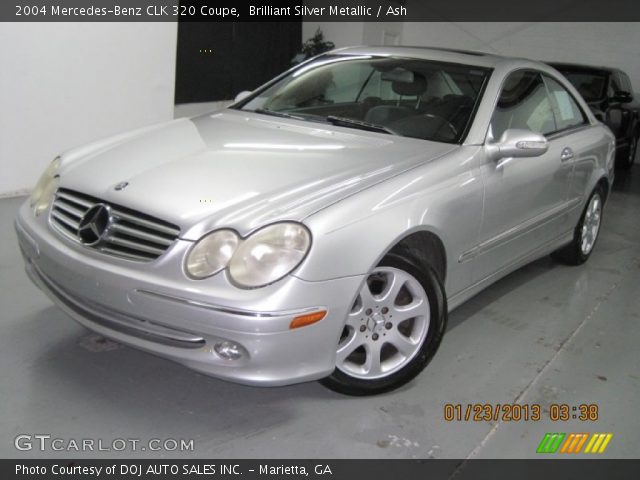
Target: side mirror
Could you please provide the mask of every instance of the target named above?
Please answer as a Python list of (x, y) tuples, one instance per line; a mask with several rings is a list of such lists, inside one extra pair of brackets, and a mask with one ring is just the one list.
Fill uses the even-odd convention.
[(492, 143), (488, 143), (486, 147), (490, 156), (494, 160), (511, 157), (536, 157), (542, 155), (548, 151), (548, 142), (543, 135), (529, 130), (521, 129), (508, 129), (502, 135), (498, 142)]
[(241, 92), (237, 94), (234, 100), (234, 104), (235, 103), (239, 102), (249, 96), (252, 92), (250, 91), (241, 91)]
[(628, 103), (632, 101), (633, 97), (631, 93), (626, 91), (616, 91), (614, 95), (611, 99), (611, 101), (618, 103)]

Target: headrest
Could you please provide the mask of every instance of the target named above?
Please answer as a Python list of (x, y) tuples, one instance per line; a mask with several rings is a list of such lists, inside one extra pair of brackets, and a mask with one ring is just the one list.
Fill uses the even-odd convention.
[(412, 77), (410, 81), (398, 80), (392, 80), (392, 90), (397, 94), (403, 96), (420, 96), (427, 90), (427, 83), (426, 79), (421, 73), (409, 72)]

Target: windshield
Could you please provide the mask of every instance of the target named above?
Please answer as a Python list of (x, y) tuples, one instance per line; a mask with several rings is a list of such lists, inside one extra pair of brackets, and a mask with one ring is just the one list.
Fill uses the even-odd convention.
[(341, 126), (442, 142), (457, 143), (461, 141), (469, 125), (489, 73), (489, 69), (433, 61), (401, 58), (335, 55), (321, 57), (300, 67), (256, 94), (240, 105), (242, 110), (312, 121), (319, 121)]
[(605, 74), (587, 72), (573, 71), (564, 71), (560, 70), (586, 101), (595, 101), (604, 97), (607, 84), (607, 78)]

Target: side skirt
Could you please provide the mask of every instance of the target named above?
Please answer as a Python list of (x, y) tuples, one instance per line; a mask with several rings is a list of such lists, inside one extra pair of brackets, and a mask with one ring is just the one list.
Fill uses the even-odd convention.
[(448, 298), (448, 311), (452, 311), (463, 303), (483, 290), (493, 283), (525, 265), (545, 256), (560, 248), (572, 242), (574, 232), (572, 228), (571, 230), (552, 240), (544, 244), (527, 254), (515, 260), (501, 269), (478, 281), (461, 291), (449, 297)]

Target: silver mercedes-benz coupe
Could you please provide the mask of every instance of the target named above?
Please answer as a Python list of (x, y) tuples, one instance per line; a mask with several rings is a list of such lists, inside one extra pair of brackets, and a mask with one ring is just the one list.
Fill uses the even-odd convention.
[(435, 48), (391, 47), (355, 47), (332, 51), (301, 64), (251, 93), (242, 92), (230, 108), (193, 118), (182, 119), (117, 136), (63, 153), (51, 163), (18, 214), (15, 224), (28, 275), (59, 307), (84, 326), (108, 338), (171, 359), (209, 375), (246, 384), (275, 386), (320, 379), (328, 388), (361, 396), (391, 390), (411, 380), (427, 365), (442, 341), (448, 312), (496, 280), (528, 262), (548, 254), (573, 265), (587, 261), (596, 243), (604, 206), (613, 178), (614, 136), (596, 119), (574, 88), (553, 68), (533, 61)]

